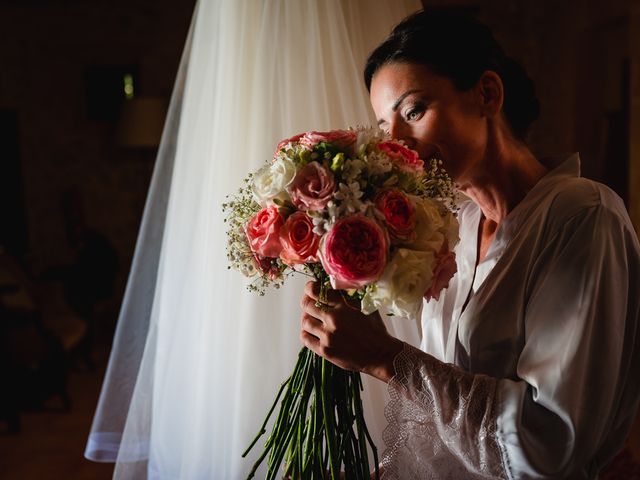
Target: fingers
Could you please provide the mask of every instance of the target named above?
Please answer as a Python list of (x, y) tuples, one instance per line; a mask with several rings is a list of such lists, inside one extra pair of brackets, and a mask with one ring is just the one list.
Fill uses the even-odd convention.
[(304, 313), (302, 317), (301, 326), (302, 330), (312, 335), (319, 340), (326, 341), (326, 334), (323, 322), (312, 316), (308, 314)]
[(318, 282), (316, 281), (310, 281), (305, 284), (305, 289), (304, 291), (306, 295), (312, 298), (317, 301), (319, 297), (320, 286)]
[[(315, 281), (308, 281), (305, 286), (305, 294), (312, 298), (316, 301), (321, 301), (319, 300), (320, 292), (320, 286), (319, 282)], [(336, 307), (342, 303), (342, 298), (338, 291), (331, 290), (327, 292), (327, 298), (321, 302), (331, 307)]]
[(316, 306), (317, 300), (310, 296), (304, 295), (301, 300), (300, 304), (303, 312), (321, 320), (326, 320), (327, 312), (323, 308), (327, 307), (322, 307)]
[(323, 340), (303, 329), (300, 333), (300, 338), (304, 346), (316, 354), (329, 360), (331, 360), (331, 347), (326, 344), (327, 340)]
[(322, 351), (321, 345), (319, 339), (310, 334), (304, 330), (301, 329), (300, 338), (304, 346), (310, 350), (318, 355), (321, 355), (321, 349)]

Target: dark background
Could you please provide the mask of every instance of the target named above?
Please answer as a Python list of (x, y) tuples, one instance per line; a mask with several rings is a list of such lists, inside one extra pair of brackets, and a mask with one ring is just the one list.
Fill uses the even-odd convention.
[[(156, 106), (168, 103), (195, 0), (177, 2), (165, 0), (0, 0), (0, 247), (0, 380), (0, 478), (110, 478), (111, 466), (86, 462), (82, 454), (128, 272), (157, 148), (141, 140), (125, 141), (117, 135), (126, 121), (125, 75), (132, 82), (134, 98), (151, 100)], [(640, 26), (637, 1), (520, 0), (424, 1), (429, 8), (457, 8), (473, 11), (491, 27), (508, 52), (522, 62), (535, 81), (543, 111), (531, 134), (531, 146), (539, 156), (580, 151), (585, 175), (608, 184), (624, 198), (638, 227), (640, 204), (638, 192), (629, 185), (639, 185), (640, 144), (631, 142), (639, 121), (632, 100), (640, 97), (639, 64)]]

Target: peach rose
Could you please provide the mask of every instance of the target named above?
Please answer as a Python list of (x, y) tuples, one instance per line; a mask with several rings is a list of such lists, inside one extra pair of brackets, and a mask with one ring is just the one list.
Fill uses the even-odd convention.
[(401, 144), (390, 141), (388, 142), (382, 142), (378, 144), (378, 148), (389, 156), (400, 169), (409, 173), (422, 173), (424, 169), (424, 162), (419, 157), (417, 152), (408, 148)]
[(457, 267), (455, 253), (449, 250), (447, 239), (445, 240), (440, 251), (437, 256), (437, 263), (434, 269), (431, 284), (424, 294), (424, 298), (428, 301), (433, 298), (438, 301), (443, 290), (448, 287), (451, 279), (457, 271)]
[(319, 254), (322, 265), (326, 273), (330, 276), (331, 284), (334, 289), (349, 289), (360, 288), (375, 282), (379, 278), (386, 266), (388, 253), (388, 239), (383, 229), (373, 220), (362, 215), (352, 215), (338, 221), (328, 233), (322, 237)]
[(297, 208), (304, 211), (308, 210), (319, 211), (323, 209), (332, 197), (335, 187), (335, 180), (333, 174), (329, 170), (324, 168), (320, 163), (313, 161), (308, 164), (298, 172), (289, 187), (289, 191), (292, 201)]
[(332, 130), (334, 131), (320, 132), (313, 131), (305, 133), (300, 142), (300, 144), (310, 149), (312, 149), (318, 144), (322, 142), (330, 143), (341, 149), (344, 149), (356, 142), (357, 136), (356, 132), (348, 130)]
[(395, 189), (390, 189), (382, 192), (376, 197), (375, 202), (376, 208), (383, 214), (392, 240), (405, 241), (409, 239), (415, 234), (416, 218), (415, 207), (407, 196), (399, 190)]
[(283, 220), (278, 211), (278, 207), (272, 205), (262, 209), (249, 221), (246, 227), (246, 234), (252, 251), (262, 257), (267, 257), (274, 258), (278, 257), (282, 249), (279, 237), (280, 230), (283, 224)]
[(282, 251), (279, 257), (288, 265), (292, 265), (318, 261), (317, 253), (320, 237), (313, 232), (314, 225), (310, 217), (305, 212), (299, 211), (289, 216), (280, 231), (280, 240), (282, 247)]

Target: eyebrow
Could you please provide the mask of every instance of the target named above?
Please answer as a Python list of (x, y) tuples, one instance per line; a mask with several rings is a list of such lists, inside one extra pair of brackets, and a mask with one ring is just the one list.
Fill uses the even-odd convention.
[[(392, 111), (395, 112), (406, 97), (414, 93), (415, 93), (420, 91), (416, 89), (412, 89), (405, 92), (396, 100), (392, 106)], [(386, 121), (382, 119), (381, 119), (377, 121), (379, 126), (380, 125)]]

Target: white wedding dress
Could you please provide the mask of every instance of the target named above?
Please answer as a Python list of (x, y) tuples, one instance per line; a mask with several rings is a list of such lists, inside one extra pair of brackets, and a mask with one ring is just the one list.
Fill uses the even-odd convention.
[[(255, 434), (282, 381), (292, 370), (299, 348), (299, 304), (304, 278), (291, 279), (285, 288), (260, 297), (245, 290), (246, 280), (237, 272), (227, 270), (222, 203), (240, 185), (243, 177), (270, 157), (278, 141), (305, 130), (324, 130), (375, 123), (361, 76), (366, 57), (400, 19), (420, 7), (418, 1), (380, 0), (199, 0), (195, 12), (178, 73), (145, 210), (109, 364), (86, 451), (88, 459), (116, 462), (115, 479), (239, 479), (245, 476), (259, 453), (259, 446), (244, 460), (240, 456)], [(385, 421), (382, 413), (388, 397), (385, 384), (368, 381), (364, 397), (367, 419), (379, 448)], [(414, 344), (419, 343), (419, 326), (404, 320), (390, 322), (390, 330)]]

